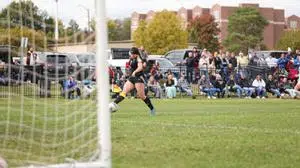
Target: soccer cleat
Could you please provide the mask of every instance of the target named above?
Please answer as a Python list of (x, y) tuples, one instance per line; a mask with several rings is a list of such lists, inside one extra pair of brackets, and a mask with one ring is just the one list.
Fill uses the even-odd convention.
[(153, 108), (154, 109), (150, 110), (150, 114), (151, 116), (155, 116), (156, 114), (156, 110)]

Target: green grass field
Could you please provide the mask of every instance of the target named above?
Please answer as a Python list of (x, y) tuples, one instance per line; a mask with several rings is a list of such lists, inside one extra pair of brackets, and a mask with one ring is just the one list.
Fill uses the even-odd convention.
[[(147, 108), (140, 100), (128, 100), (122, 102), (120, 111), (112, 115), (113, 167), (132, 168), (224, 168), (239, 168), (243, 167), (264, 168), (300, 168), (300, 102), (296, 100), (240, 100), (236, 99), (216, 100), (193, 99), (153, 100), (157, 110), (157, 117), (149, 117)], [(96, 145), (96, 124), (95, 103), (91, 101), (70, 101), (50, 99), (46, 101), (42, 99), (33, 100), (25, 99), (23, 108), (19, 98), (14, 98), (9, 103), (8, 99), (0, 99), (0, 155), (5, 156), (12, 167), (38, 162), (48, 162), (52, 163), (63, 162), (66, 157), (78, 159), (88, 157), (94, 152)], [(22, 113), (20, 109), (25, 109)], [(23, 126), (19, 127), (21, 122)]]

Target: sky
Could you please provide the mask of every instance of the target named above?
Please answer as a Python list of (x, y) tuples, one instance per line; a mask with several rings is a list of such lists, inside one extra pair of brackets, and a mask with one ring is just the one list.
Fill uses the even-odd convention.
[[(157, 11), (165, 9), (170, 10), (176, 10), (182, 7), (188, 8), (192, 8), (197, 5), (203, 7), (209, 8), (217, 3), (223, 5), (238, 6), (239, 3), (259, 3), (263, 7), (272, 7), (278, 9), (285, 9), (285, 16), (289, 16), (293, 14), (300, 16), (300, 0), (106, 0), (106, 4), (107, 16), (110, 18), (121, 18), (130, 17), (134, 11), (141, 13), (145, 13), (150, 10), (154, 10)], [(95, 12), (94, 0), (58, 0), (59, 4), (59, 18), (67, 25), (70, 19), (75, 19), (82, 29), (87, 26), (87, 12), (84, 7), (90, 10), (91, 17), (93, 17)], [(45, 10), (51, 15), (54, 16), (55, 14), (55, 0), (32, 0), (40, 9)], [(0, 8), (3, 8), (14, 0), (1, 0)]]

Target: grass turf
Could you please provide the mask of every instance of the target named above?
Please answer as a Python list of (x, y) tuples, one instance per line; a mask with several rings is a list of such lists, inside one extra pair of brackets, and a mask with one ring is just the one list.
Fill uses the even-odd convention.
[[(300, 167), (300, 105), (298, 100), (240, 100), (236, 99), (208, 100), (175, 99), (173, 100), (154, 100), (158, 116), (149, 118), (146, 106), (140, 100), (125, 100), (121, 105), (120, 111), (112, 115), (113, 167), (139, 168), (145, 167), (150, 168), (156, 167), (167, 168), (214, 167), (219, 168), (230, 167), (261, 167), (265, 168), (282, 167)], [(25, 99), (23, 108), (19, 98), (15, 98), (9, 103), (7, 99), (0, 99), (0, 154), (6, 157), (10, 165), (14, 166), (28, 164), (34, 161), (55, 163), (64, 161), (66, 157), (78, 159), (88, 157), (94, 152), (96, 145), (96, 124), (95, 103), (91, 101), (67, 101), (60, 99), (37, 100)], [(24, 109), (23, 114), (19, 109)], [(21, 122), (23, 126), (19, 127)]]

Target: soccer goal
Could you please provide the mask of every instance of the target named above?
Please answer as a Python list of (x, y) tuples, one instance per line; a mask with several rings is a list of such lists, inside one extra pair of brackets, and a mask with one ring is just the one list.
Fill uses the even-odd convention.
[[(105, 0), (90, 0), (74, 5), (68, 5), (72, 1), (51, 0), (43, 1), (20, 0), (7, 2), (0, 13), (0, 150), (0, 167), (6, 164), (10, 167), (17, 167), (82, 168), (111, 167), (111, 140), (109, 104), (109, 79), (107, 57), (108, 53), (107, 32), (105, 9)], [(75, 18), (66, 23), (64, 16), (66, 11), (73, 11), (77, 15), (82, 15), (81, 19)]]

